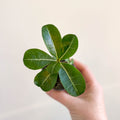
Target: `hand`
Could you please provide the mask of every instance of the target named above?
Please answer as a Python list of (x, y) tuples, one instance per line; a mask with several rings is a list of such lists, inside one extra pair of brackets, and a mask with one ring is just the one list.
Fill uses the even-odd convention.
[(95, 79), (91, 72), (90, 71), (86, 66), (79, 62), (75, 60), (74, 59), (74, 64), (77, 69), (81, 72), (86, 82), (86, 88), (85, 92), (81, 95), (77, 97), (74, 97), (68, 94), (65, 90), (60, 91), (54, 90), (50, 90), (52, 91), (47, 92), (47, 94), (67, 107), (71, 115), (72, 119), (73, 120), (107, 120), (104, 104), (102, 88), (101, 87)]

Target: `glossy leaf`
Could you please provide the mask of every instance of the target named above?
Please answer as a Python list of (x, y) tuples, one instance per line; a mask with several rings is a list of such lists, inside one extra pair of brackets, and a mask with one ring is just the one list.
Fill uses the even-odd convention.
[(43, 39), (46, 45), (46, 46), (51, 54), (57, 58), (57, 59), (60, 58), (61, 54), (61, 45), (62, 39), (61, 41), (61, 36), (58, 30), (54, 25), (50, 24), (43, 26), (42, 29), (42, 33)]
[(44, 69), (36, 75), (35, 80), (34, 78), (34, 83), (38, 86), (42, 88), (42, 90), (47, 91), (51, 90), (55, 85), (56, 81), (57, 81), (58, 71), (58, 70), (60, 70), (55, 68), (60, 68), (60, 67), (59, 63), (56, 62), (55, 64), (55, 62), (50, 64), (47, 66), (48, 67)]
[(60, 63), (58, 62), (52, 62), (52, 64), (51, 62), (47, 68), (46, 68), (49, 73), (53, 74), (54, 73), (58, 73), (60, 68), (61, 68)]
[(31, 69), (36, 70), (42, 68), (47, 65), (51, 62), (56, 61), (56, 60), (49, 55), (43, 51), (38, 49), (30, 49), (26, 51), (23, 58), (23, 63), (24, 61), (25, 66)]
[(63, 51), (61, 58), (59, 59), (63, 60), (72, 56), (76, 51), (78, 47), (78, 40), (76, 36), (77, 35), (71, 34), (67, 34), (69, 35), (65, 35), (62, 40), (62, 47), (63, 45), (62, 53)]
[(61, 67), (62, 67), (59, 72), (60, 79), (62, 84), (67, 92), (71, 95), (74, 96), (78, 96), (84, 92), (85, 90), (85, 81), (81, 73), (73, 66), (66, 63), (61, 63)]
[[(85, 91), (85, 81), (82, 75), (72, 64), (73, 64), (73, 60), (69, 59), (76, 51), (78, 47), (78, 41), (77, 37), (73, 34), (69, 34), (64, 36), (62, 40), (61, 37), (60, 33), (57, 28), (53, 25), (51, 24), (49, 24), (42, 27), (42, 36), (47, 48), (53, 57), (52, 57), (43, 51), (38, 49), (30, 49), (25, 52), (23, 59), (25, 66), (31, 69), (35, 70), (43, 68), (42, 69), (42, 71), (37, 74), (34, 79), (34, 83), (38, 86), (41, 87), (42, 90), (47, 91), (51, 90), (55, 86), (58, 79), (60, 76), (60, 82), (64, 87), (64, 88), (69, 94), (73, 96), (77, 96), (81, 94)], [(59, 77), (58, 75), (59, 72)]]

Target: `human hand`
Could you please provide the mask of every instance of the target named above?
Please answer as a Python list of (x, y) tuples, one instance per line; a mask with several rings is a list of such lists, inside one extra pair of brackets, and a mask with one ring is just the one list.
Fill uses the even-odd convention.
[(71, 115), (72, 119), (73, 120), (107, 120), (104, 104), (103, 94), (101, 86), (98, 83), (95, 79), (91, 72), (90, 71), (86, 66), (79, 62), (75, 60), (74, 59), (74, 64), (77, 69), (81, 72), (86, 82), (86, 88), (85, 92), (81, 95), (77, 97), (74, 97), (70, 95), (64, 90), (60, 91), (54, 90), (54, 89), (46, 93), (50, 96), (61, 103), (68, 108), (69, 111)]

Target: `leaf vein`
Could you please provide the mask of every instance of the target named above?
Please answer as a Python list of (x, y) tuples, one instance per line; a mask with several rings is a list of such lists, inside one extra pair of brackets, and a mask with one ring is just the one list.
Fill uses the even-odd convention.
[(61, 64), (61, 65), (65, 71), (70, 80), (72, 84), (72, 85), (77, 92), (78, 92), (77, 88), (76, 88), (74, 83), (72, 82), (71, 78), (68, 73), (64, 66)]
[(57, 64), (57, 63), (53, 65), (51, 72), (53, 72), (54, 69)]
[(41, 60), (50, 61), (55, 61), (57, 60), (49, 59), (25, 59), (23, 60), (32, 61), (43, 61)]
[(48, 74), (48, 75), (44, 81), (42, 82), (41, 86), (43, 86), (43, 84), (47, 81), (50, 76), (50, 74)]
[[(55, 50), (56, 57), (58, 58), (57, 51), (55, 47), (55, 45), (54, 45), (53, 46)], [(53, 37), (51, 36), (49, 30), (47, 29), (48, 32), (51, 38)], [(53, 43), (54, 44), (53, 40), (54, 39), (51, 39)]]
[(72, 39), (72, 41), (70, 45), (63, 55), (62, 55), (60, 59), (62, 59), (71, 47), (72, 44), (74, 39), (73, 40), (74, 36)]

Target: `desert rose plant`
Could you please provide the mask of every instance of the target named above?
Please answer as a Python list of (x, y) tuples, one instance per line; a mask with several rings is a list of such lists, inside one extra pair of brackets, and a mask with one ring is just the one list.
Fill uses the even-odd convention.
[(55, 26), (51, 24), (47, 24), (42, 27), (42, 36), (45, 44), (48, 50), (52, 56), (51, 56), (45, 52), (39, 49), (30, 49), (25, 52), (24, 55), (23, 59), (24, 65), (30, 69), (34, 70), (43, 69), (35, 76), (34, 81), (34, 83), (43, 90), (46, 91), (48, 91), (54, 88), (57, 88), (56, 85), (59, 82), (68, 93), (73, 96), (78, 96), (84, 92), (85, 90), (85, 81), (82, 75), (79, 70), (78, 70), (74, 67), (73, 62), (70, 58), (76, 51), (78, 47), (78, 40), (75, 34), (66, 34), (62, 39), (60, 33), (58, 30)]

